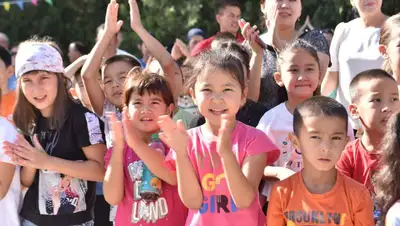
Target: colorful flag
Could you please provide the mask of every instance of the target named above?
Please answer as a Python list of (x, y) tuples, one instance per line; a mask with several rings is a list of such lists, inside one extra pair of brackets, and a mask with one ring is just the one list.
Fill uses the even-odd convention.
[(10, 2), (3, 2), (3, 6), (6, 11), (9, 11), (11, 6)]
[(18, 2), (17, 0), (17, 4), (21, 10), (24, 10), (24, 1), (23, 0), (19, 0)]
[(33, 5), (37, 6), (38, 4), (38, 0), (33, 0), (31, 1)]
[(45, 0), (48, 4), (53, 5), (53, 1), (51, 0)]

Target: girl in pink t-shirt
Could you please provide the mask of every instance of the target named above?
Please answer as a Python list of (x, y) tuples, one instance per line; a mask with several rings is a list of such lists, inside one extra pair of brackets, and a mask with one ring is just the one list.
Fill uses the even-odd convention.
[(160, 117), (159, 124), (162, 131), (160, 138), (169, 146), (174, 149), (167, 157), (166, 163), (172, 170), (176, 170), (179, 194), (185, 206), (189, 208), (189, 215), (186, 222), (186, 226), (214, 226), (240, 226), (245, 225), (260, 226), (266, 223), (258, 201), (258, 188), (263, 175), (263, 171), (268, 162), (274, 162), (280, 154), (277, 148), (263, 132), (237, 121), (235, 117), (240, 107), (245, 103), (247, 91), (246, 80), (246, 70), (239, 57), (226, 50), (220, 49), (205, 53), (193, 62), (192, 77), (189, 81), (190, 92), (200, 112), (205, 118), (205, 124), (187, 132), (181, 122), (175, 124), (168, 115)]
[(160, 131), (157, 123), (158, 117), (162, 115), (170, 115), (174, 108), (174, 97), (168, 81), (161, 76), (156, 74), (143, 73), (140, 69), (133, 69), (128, 75), (123, 96), (125, 107), (123, 111), (123, 122), (117, 121), (115, 113), (108, 113), (113, 146), (107, 153), (105, 159), (107, 167), (103, 188), (106, 201), (112, 205), (118, 205), (116, 214), (115, 225), (120, 226), (134, 225), (147, 226), (184, 226), (187, 215), (187, 209), (180, 200), (176, 185), (177, 181), (175, 173), (166, 168), (163, 160), (170, 150), (161, 143), (153, 140), (151, 135)]

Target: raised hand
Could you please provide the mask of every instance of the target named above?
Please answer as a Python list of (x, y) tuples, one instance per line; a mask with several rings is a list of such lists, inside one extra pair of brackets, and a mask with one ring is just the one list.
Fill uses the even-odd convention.
[(130, 147), (134, 150), (135, 150), (138, 144), (143, 144), (144, 142), (140, 137), (137, 132), (133, 125), (134, 121), (130, 118), (127, 107), (124, 107), (123, 112), (123, 120), (122, 118), (123, 125), (123, 129), (125, 136), (125, 140), (129, 146)]
[(34, 146), (30, 145), (23, 136), (19, 134), (15, 142), (14, 143), (6, 142), (8, 141), (3, 142), (4, 147), (5, 151), (5, 154), (11, 157), (12, 161), (16, 164), (21, 166), (25, 166), (37, 169), (47, 169), (50, 162), (49, 160), (49, 156), (44, 150), (40, 144), (36, 134), (33, 139)]
[(217, 152), (221, 157), (227, 153), (232, 152), (232, 148), (231, 135), (236, 125), (236, 121), (235, 116), (230, 116), (223, 114), (225, 115), (221, 115), (221, 124), (220, 128), (218, 132), (217, 147)]
[(181, 51), (179, 46), (178, 45), (176, 41), (173, 46), (171, 51), (171, 55), (174, 60), (179, 60), (183, 55)]
[(129, 0), (130, 10), (130, 23), (131, 27), (134, 31), (137, 29), (142, 27), (143, 26), (141, 21), (139, 8), (137, 4), (137, 0)]
[(238, 22), (243, 26), (240, 26), (242, 34), (242, 35), (249, 44), (251, 47), (253, 52), (259, 53), (263, 51), (263, 47), (256, 41), (260, 32), (259, 31), (257, 28), (257, 26), (255, 24), (252, 28), (250, 24), (243, 19), (242, 19)]
[(180, 120), (176, 123), (172, 120), (170, 116), (166, 115), (159, 117), (158, 123), (162, 131), (159, 135), (160, 139), (171, 148), (174, 149), (177, 155), (187, 155), (187, 147), (189, 139), (187, 132), (181, 120)]
[(120, 31), (122, 24), (123, 26), (123, 21), (119, 20), (118, 22), (118, 14), (119, 4), (115, 1), (117, 0), (111, 0), (107, 7), (107, 10), (105, 20), (105, 32), (112, 35), (116, 34)]
[(113, 151), (123, 151), (124, 149), (124, 135), (121, 121), (118, 120), (116, 116), (115, 112), (107, 112), (106, 115), (109, 124), (110, 124), (112, 144), (113, 144)]
[(177, 38), (175, 44), (179, 47), (180, 51), (185, 57), (189, 57), (190, 56), (190, 52), (188, 47), (182, 40), (178, 39)]

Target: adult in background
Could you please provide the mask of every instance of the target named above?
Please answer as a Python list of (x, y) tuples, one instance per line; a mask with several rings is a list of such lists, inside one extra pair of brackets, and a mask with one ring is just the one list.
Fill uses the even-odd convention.
[(199, 43), (205, 39), (205, 34), (203, 30), (199, 28), (191, 28), (187, 34), (187, 38), (189, 50), (195, 49), (193, 48)]
[[(331, 59), (332, 64), (327, 73), (323, 81), (321, 89), (323, 95), (329, 96), (337, 89), (336, 100), (343, 104), (349, 111), (350, 96), (349, 89), (349, 85), (354, 76), (363, 71), (377, 68), (381, 68), (384, 60), (379, 51), (380, 29), (388, 17), (383, 14), (381, 9), (382, 5), (382, 0), (376, 0), (372, 1), (366, 0), (351, 0), (351, 4), (356, 8), (359, 13), (360, 17), (353, 20), (347, 23), (343, 22), (337, 25), (330, 49)], [(352, 118), (350, 122), (353, 129), (359, 129), (358, 123)]]
[[(239, 30), (239, 26), (238, 22), (241, 16), (241, 12), (240, 5), (236, 0), (220, 0), (219, 4), (217, 7), (216, 20), (219, 25), (219, 32), (227, 32), (231, 33), (236, 36), (238, 42), (241, 43), (245, 40), (244, 39), (238, 30)], [(190, 55), (193, 57), (204, 51), (211, 49), (211, 44), (215, 36), (213, 36), (200, 42), (192, 49)]]
[(68, 49), (68, 56), (70, 63), (72, 63), (80, 57), (89, 53), (89, 51), (85, 45), (83, 43), (79, 42), (71, 42)]
[(9, 49), (9, 40), (8, 36), (4, 33), (0, 32), (0, 46), (2, 46), (7, 49)]
[(266, 109), (270, 109), (287, 100), (287, 94), (285, 88), (278, 86), (274, 78), (274, 74), (276, 71), (276, 63), (277, 55), (287, 44), (292, 42), (297, 39), (301, 39), (311, 44), (316, 50), (318, 54), (321, 72), (325, 73), (329, 63), (329, 50), (328, 43), (320, 30), (311, 30), (299, 35), (295, 28), (296, 22), (300, 18), (302, 10), (302, 4), (301, 0), (260, 0), (261, 11), (263, 12), (268, 30), (268, 32), (260, 36), (260, 37), (267, 45), (264, 51), (262, 62), (262, 71), (260, 77), (256, 77), (252, 78), (249, 84), (250, 89), (249, 90), (248, 98), (259, 102), (264, 105)]

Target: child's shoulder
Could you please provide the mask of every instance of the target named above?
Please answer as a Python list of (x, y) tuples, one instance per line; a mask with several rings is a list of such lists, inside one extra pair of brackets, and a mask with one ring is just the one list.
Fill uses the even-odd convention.
[(275, 121), (276, 118), (283, 118), (292, 117), (292, 116), (285, 106), (285, 103), (282, 103), (278, 105), (271, 109), (266, 112), (265, 113), (260, 120), (259, 124), (257, 127), (258, 129), (261, 125), (265, 124), (268, 124), (274, 121)]
[(282, 196), (291, 194), (293, 191), (299, 188), (299, 186), (298, 186), (301, 182), (299, 181), (301, 172), (298, 172), (285, 179), (274, 183), (272, 190), (279, 193)]

